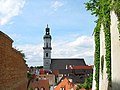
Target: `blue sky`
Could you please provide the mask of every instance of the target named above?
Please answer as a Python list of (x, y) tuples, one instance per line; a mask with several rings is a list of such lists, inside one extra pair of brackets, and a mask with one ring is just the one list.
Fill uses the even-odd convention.
[(92, 35), (95, 25), (94, 21), (97, 19), (95, 17), (91, 15), (89, 11), (86, 11), (84, 3), (90, 0), (1, 0), (0, 2), (0, 6), (3, 6), (0, 10), (0, 30), (7, 34), (8, 35), (14, 40), (13, 47), (18, 48), (24, 52), (26, 56), (27, 60), (26, 58), (27, 63), (29, 66), (34, 65), (32, 66), (38, 65), (42, 65), (43, 63), (42, 59), (43, 53), (42, 46), (43, 48), (43, 37), (46, 25), (48, 24), (51, 30), (52, 40), (52, 49), (53, 47), (52, 53), (52, 57), (55, 58), (69, 57), (73, 58), (85, 58), (86, 63), (89, 64), (93, 64), (93, 40)]

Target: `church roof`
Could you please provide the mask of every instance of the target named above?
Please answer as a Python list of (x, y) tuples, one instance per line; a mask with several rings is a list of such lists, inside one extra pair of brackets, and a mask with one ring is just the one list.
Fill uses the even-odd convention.
[(55, 58), (57, 59), (53, 58), (55, 59), (51, 59), (51, 70), (55, 70), (66, 69), (66, 68), (68, 65), (77, 66), (86, 66), (86, 64), (83, 58)]

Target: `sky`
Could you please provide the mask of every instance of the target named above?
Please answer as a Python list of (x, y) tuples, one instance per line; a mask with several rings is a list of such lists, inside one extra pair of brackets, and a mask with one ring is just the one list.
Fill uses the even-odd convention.
[(13, 47), (17, 49), (22, 50), (24, 54), (25, 52), (26, 59), (28, 66), (39, 66), (43, 65), (43, 37), (45, 33), (45, 29), (47, 24), (49, 25), (51, 36), (52, 34), (52, 58), (84, 58), (86, 63), (89, 65), (93, 64), (94, 47), (93, 46), (93, 38), (92, 34), (95, 26), (96, 25), (94, 21), (96, 20), (96, 17), (92, 16), (90, 12), (91, 11), (86, 11), (84, 2), (90, 1), (88, 0), (0, 0), (0, 7), (1, 5), (0, 12), (0, 31), (1, 31), (8, 35), (10, 38), (14, 40)]

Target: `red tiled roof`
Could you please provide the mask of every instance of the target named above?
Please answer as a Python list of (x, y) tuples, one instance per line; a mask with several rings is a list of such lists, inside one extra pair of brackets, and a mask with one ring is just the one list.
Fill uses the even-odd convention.
[(60, 88), (64, 88), (64, 90), (70, 90), (68, 89), (73, 88), (73, 90), (76, 90), (73, 82), (70, 82), (68, 78), (63, 78), (65, 79), (61, 80), (59, 84), (55, 86), (57, 87), (54, 88), (54, 90), (60, 90)]
[(91, 66), (72, 66), (72, 69), (93, 69), (93, 67)]
[(59, 71), (57, 70), (53, 70), (53, 72), (52, 73), (56, 75), (60, 74), (59, 73)]
[(45, 70), (44, 69), (40, 69), (40, 74), (45, 74)]
[(30, 82), (29, 88), (33, 88), (35, 90), (35, 88), (39, 88), (39, 90), (41, 90), (41, 86), (42, 87), (46, 90), (50, 90), (49, 87), (49, 81), (47, 80), (43, 80), (45, 79), (41, 80), (36, 81), (34, 78), (34, 80)]

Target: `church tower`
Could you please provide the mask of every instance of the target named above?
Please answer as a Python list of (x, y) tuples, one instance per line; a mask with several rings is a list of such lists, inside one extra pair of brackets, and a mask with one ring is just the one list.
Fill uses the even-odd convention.
[(44, 43), (43, 52), (44, 52), (43, 56), (44, 66), (43, 66), (45, 70), (50, 70), (51, 58), (51, 49), (52, 51), (51, 44), (51, 40), (52, 38), (50, 34), (50, 27), (49, 29), (47, 24), (47, 28), (45, 30), (45, 34), (43, 38), (44, 39)]

